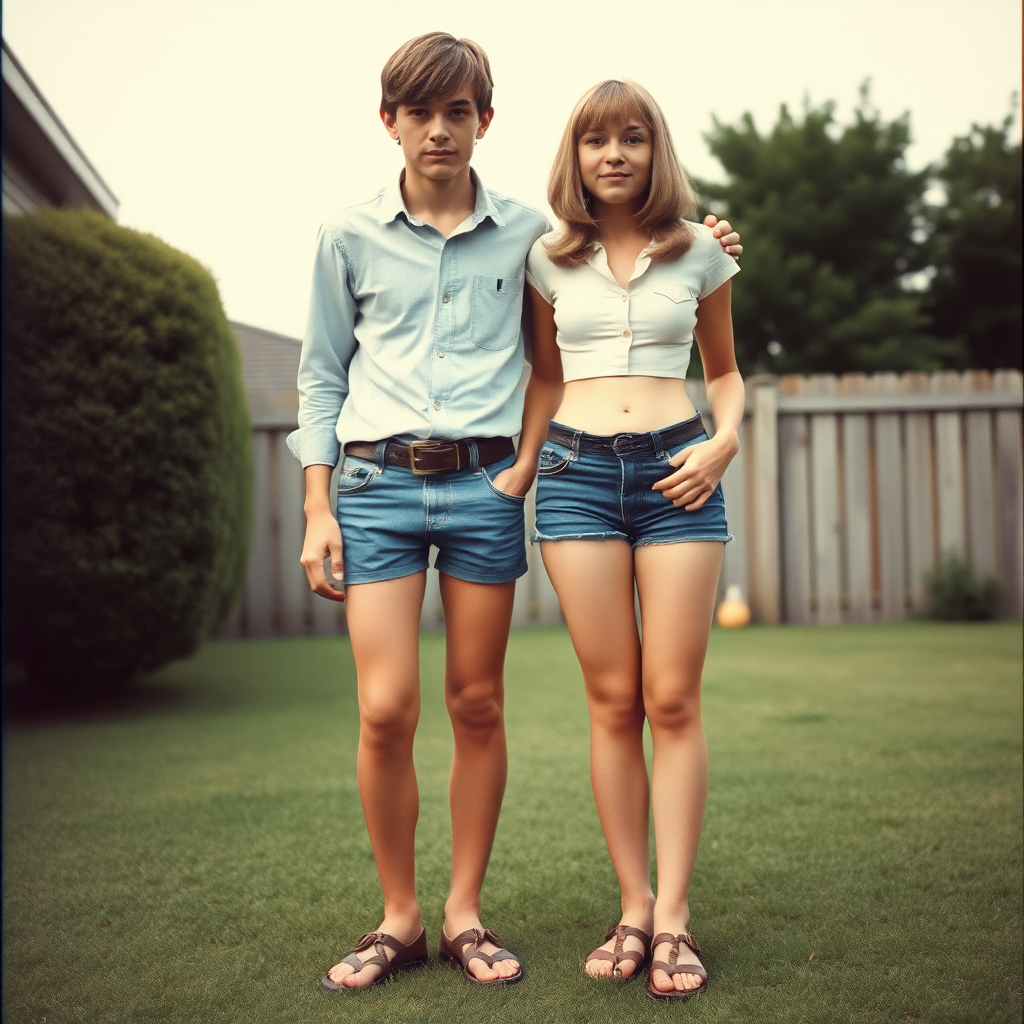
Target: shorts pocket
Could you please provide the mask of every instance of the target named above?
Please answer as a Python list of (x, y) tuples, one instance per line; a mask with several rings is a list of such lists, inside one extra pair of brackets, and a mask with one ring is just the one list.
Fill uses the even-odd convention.
[[(487, 486), (492, 493), (503, 499), (510, 504), (520, 506), (524, 504), (526, 499), (525, 496), (518, 496), (507, 493), (495, 487), (487, 468), (481, 467), (480, 472)], [(501, 472), (500, 468), (497, 472)], [(509, 465), (513, 464), (510, 461)]]
[(475, 276), (473, 280), (471, 300), (471, 319), (470, 324), (472, 341), (479, 348), (492, 351), (503, 350), (516, 344), (520, 335), (522, 311), (523, 279)]
[(348, 455), (345, 455), (339, 475), (337, 489), (338, 497), (354, 494), (366, 490), (378, 475), (378, 468), (374, 462)]
[(661, 457), (667, 465), (674, 456), (685, 449), (708, 440), (709, 436), (705, 431), (700, 434), (681, 444), (672, 447), (665, 452)]
[(572, 450), (555, 442), (547, 441), (541, 449), (538, 462), (538, 477), (548, 477), (556, 475), (564, 471), (572, 461)]

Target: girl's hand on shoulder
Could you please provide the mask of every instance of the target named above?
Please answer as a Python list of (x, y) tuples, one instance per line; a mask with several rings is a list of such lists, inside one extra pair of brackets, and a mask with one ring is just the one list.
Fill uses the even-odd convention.
[(670, 464), (679, 468), (673, 473), (656, 482), (651, 489), (658, 490), (677, 507), (683, 507), (688, 511), (694, 511), (702, 507), (721, 480), (727, 467), (739, 449), (738, 437), (735, 433), (722, 431), (716, 434), (714, 438), (691, 445), (671, 457)]

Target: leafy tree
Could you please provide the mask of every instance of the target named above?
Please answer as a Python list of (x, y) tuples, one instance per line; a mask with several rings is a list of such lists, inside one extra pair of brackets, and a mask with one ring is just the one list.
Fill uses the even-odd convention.
[(935, 332), (942, 338), (961, 340), (966, 345), (970, 366), (981, 368), (1022, 368), (1021, 225), (1021, 144), (1011, 145), (1008, 137), (1015, 117), (1010, 113), (1000, 126), (974, 126), (966, 136), (955, 138), (936, 174), (945, 192), (945, 202), (930, 209), (933, 229), (928, 250), (936, 271), (926, 308), (933, 318)]
[(240, 588), (247, 556), (252, 478), (249, 423), (237, 345), (210, 274), (195, 261), (155, 238), (122, 227), (93, 212), (49, 209), (5, 220), (5, 412), (6, 500), (5, 607), (9, 653), (26, 666), (34, 688), (98, 693), (173, 659), (187, 655), (224, 620)]
[(743, 228), (745, 250), (734, 296), (737, 354), (742, 368), (786, 372), (825, 372), (934, 369), (961, 357), (962, 347), (956, 340), (942, 341), (931, 335), (921, 296), (902, 286), (907, 275), (923, 267), (925, 254), (916, 238), (929, 171), (910, 172), (903, 157), (910, 139), (908, 114), (886, 123), (872, 107), (866, 83), (851, 125), (838, 126), (833, 102), (806, 108), (798, 119), (783, 104), (773, 130), (762, 136), (749, 113), (735, 127), (716, 121), (706, 140), (730, 178), (725, 184), (697, 183), (713, 210)]

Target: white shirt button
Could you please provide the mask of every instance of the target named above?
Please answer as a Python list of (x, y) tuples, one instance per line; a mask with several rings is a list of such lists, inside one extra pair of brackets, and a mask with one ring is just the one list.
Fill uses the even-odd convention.
[(627, 329), (622, 331), (622, 337), (627, 339), (630, 337), (631, 333), (629, 329)]
[(441, 407), (441, 403), (438, 401), (434, 401), (433, 406), (434, 410), (439, 410)]
[(444, 358), (445, 354), (443, 350), (438, 350), (437, 354), (439, 359), (440, 358)]
[(621, 296), (621, 300), (624, 302), (628, 300), (628, 295), (624, 292)]
[(442, 297), (442, 302), (445, 303), (449, 303), (451, 298), (450, 294), (449, 293), (445, 293)]

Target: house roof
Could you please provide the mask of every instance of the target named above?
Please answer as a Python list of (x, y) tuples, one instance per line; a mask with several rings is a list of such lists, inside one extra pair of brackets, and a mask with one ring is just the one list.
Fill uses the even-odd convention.
[(21, 189), (30, 201), (37, 191), (40, 198), (55, 205), (84, 206), (96, 209), (113, 219), (117, 217), (119, 202), (67, 130), (20, 63), (3, 40), (2, 51), (4, 172), (17, 178)]
[(247, 391), (295, 391), (301, 345), (301, 340), (260, 328), (236, 322), (230, 322), (239, 342), (243, 358), (243, 378)]
[(242, 356), (242, 374), (254, 426), (292, 428), (297, 424), (298, 394), (296, 381), (301, 349), (301, 340), (241, 323), (230, 322), (238, 340)]

